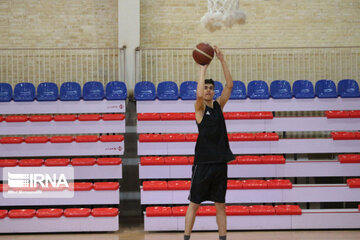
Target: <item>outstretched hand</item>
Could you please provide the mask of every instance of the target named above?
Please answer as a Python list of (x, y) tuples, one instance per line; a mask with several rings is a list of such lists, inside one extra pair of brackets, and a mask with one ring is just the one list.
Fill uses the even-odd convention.
[(209, 65), (203, 65), (197, 64), (200, 66), (200, 70), (203, 72), (207, 72), (206, 71)]
[(214, 46), (214, 50), (218, 59), (221, 61), (225, 60), (224, 59), (224, 56), (220, 48), (215, 45)]

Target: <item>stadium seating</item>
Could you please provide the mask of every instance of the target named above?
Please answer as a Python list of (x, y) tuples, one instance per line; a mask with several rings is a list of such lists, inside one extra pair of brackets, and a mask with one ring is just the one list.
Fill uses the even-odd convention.
[(223, 86), (221, 82), (217, 81), (214, 81), (215, 86), (214, 91), (214, 99), (216, 99), (220, 97), (223, 90)]
[(242, 81), (235, 81), (237, 80), (233, 81), (233, 88), (230, 97), (230, 99), (246, 99), (247, 95), (245, 85)]
[(334, 82), (330, 80), (320, 80), (316, 82), (315, 87), (315, 93), (318, 98), (337, 98), (338, 96), (338, 94), (336, 90), (336, 86)]
[(292, 96), (291, 87), (289, 82), (285, 80), (274, 80), (276, 81), (272, 81), (270, 85), (270, 94), (273, 99), (290, 99), (294, 96)]
[(83, 99), (86, 100), (102, 100), (104, 97), (104, 88), (102, 83), (100, 82), (93, 81), (91, 82), (86, 82), (83, 87)]
[(31, 83), (19, 83), (15, 85), (14, 92), (14, 101), (21, 102), (30, 102), (35, 100), (35, 88), (33, 84)]
[(196, 98), (196, 96), (197, 82), (193, 81), (185, 81), (181, 83), (180, 88), (180, 98), (183, 100), (195, 100)]
[(247, 95), (248, 95), (250, 99), (267, 99), (270, 97), (269, 92), (268, 86), (266, 82), (261, 80), (254, 80), (250, 82), (249, 82), (247, 91), (248, 89)]
[(156, 94), (155, 85), (151, 82), (140, 82), (136, 83), (134, 91), (135, 99), (138, 100), (155, 100), (156, 96)]
[(60, 100), (63, 101), (78, 101), (80, 100), (82, 96), (81, 87), (79, 83), (75, 82), (66, 82), (62, 84), (60, 88)]
[(8, 102), (12, 100), (13, 95), (12, 90), (12, 86), (10, 84), (6, 83), (0, 83), (0, 102)]
[(58, 98), (58, 88), (56, 84), (54, 83), (48, 82), (44, 82), (46, 83), (40, 83), (37, 88), (37, 95), (36, 97), (37, 101), (56, 101)]
[(338, 91), (339, 95), (343, 98), (347, 98), (360, 97), (359, 87), (357, 82), (355, 80), (351, 79), (344, 79), (338, 82)]
[(178, 100), (179, 96), (177, 83), (170, 81), (159, 82), (157, 89), (157, 96), (159, 100)]
[(308, 80), (296, 80), (293, 84), (293, 94), (295, 97), (296, 98), (314, 98), (315, 96), (313, 84)]
[(113, 81), (106, 84), (106, 91), (105, 95), (107, 100), (126, 100), (127, 96), (127, 88), (125, 83), (123, 82), (117, 81)]

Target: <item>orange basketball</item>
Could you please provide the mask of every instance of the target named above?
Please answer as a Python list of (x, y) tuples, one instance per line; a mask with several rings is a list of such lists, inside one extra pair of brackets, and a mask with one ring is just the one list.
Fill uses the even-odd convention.
[(209, 65), (212, 60), (214, 56), (214, 50), (210, 44), (204, 43), (203, 42), (198, 44), (197, 44), (192, 54), (195, 61), (196, 62), (201, 65)]

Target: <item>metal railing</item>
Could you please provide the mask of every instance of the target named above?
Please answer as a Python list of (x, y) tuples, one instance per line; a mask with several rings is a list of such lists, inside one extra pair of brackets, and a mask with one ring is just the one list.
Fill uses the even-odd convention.
[[(314, 82), (321, 79), (329, 79), (337, 82), (342, 79), (348, 78), (358, 80), (360, 79), (360, 47), (326, 47), (310, 48), (306, 47), (300, 48), (227, 48), (223, 49), (227, 63), (234, 80), (242, 80), (246, 85), (249, 81), (256, 80), (265, 80), (268, 84), (275, 80), (287, 80), (292, 84), (295, 80), (304, 79)], [(197, 81), (198, 75), (198, 69), (192, 57), (192, 48), (139, 48), (136, 52), (136, 82), (143, 81), (150, 81), (157, 85), (160, 82), (168, 80), (176, 82), (179, 85), (182, 81), (192, 80)], [(224, 83), (225, 79), (219, 61), (215, 58), (212, 62), (209, 67), (207, 76)]]
[(111, 81), (119, 80), (120, 81), (125, 81), (125, 48), (39, 48), (35, 49), (31, 48), (20, 48), (18, 49), (0, 49), (0, 82), (6, 82), (12, 85), (22, 82), (30, 82), (36, 85), (43, 82), (52, 82), (60, 84), (64, 82), (73, 81), (82, 84), (89, 81), (99, 81), (105, 84)]

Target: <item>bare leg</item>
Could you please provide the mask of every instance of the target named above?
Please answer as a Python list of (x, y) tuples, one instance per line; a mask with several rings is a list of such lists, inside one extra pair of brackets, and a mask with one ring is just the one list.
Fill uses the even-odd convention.
[(216, 211), (216, 219), (218, 227), (219, 232), (219, 236), (226, 236), (227, 230), (226, 214), (225, 207), (225, 203), (215, 203)]
[(192, 231), (193, 227), (195, 221), (196, 213), (200, 205), (195, 203), (191, 202), (190, 203), (187, 210), (185, 220), (185, 228), (184, 235), (186, 235), (190, 236)]

